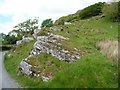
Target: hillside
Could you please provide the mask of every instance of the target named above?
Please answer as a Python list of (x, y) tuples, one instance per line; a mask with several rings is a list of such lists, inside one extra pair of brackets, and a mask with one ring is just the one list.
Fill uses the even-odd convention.
[[(62, 21), (60, 19), (56, 21), (54, 25), (51, 27), (42, 28), (37, 35), (37, 37), (39, 37), (39, 41), (38, 38), (37, 38), (32, 41), (28, 42), (23, 42), (22, 44), (16, 45), (13, 49), (9, 51), (5, 58), (5, 64), (6, 68), (13, 78), (17, 80), (23, 87), (36, 88), (90, 88), (117, 88), (118, 86), (118, 65), (117, 54), (111, 53), (115, 50), (118, 50), (116, 42), (118, 41), (118, 23), (110, 20), (108, 20), (107, 16), (104, 16), (104, 14), (97, 14), (84, 19), (78, 18), (73, 19), (71, 22), (65, 21), (63, 22), (67, 24), (57, 24), (56, 22)], [(27, 63), (33, 66), (32, 71), (34, 71), (33, 75), (26, 73), (22, 73), (19, 71), (20, 67), (20, 63), (26, 59)], [(66, 51), (65, 57), (67, 57), (68, 58), (63, 58), (61, 53)], [(50, 76), (52, 77), (48, 80), (42, 79), (48, 77), (46, 76)], [(45, 50), (49, 50), (47, 51), (53, 50), (54, 52), (48, 52)], [(39, 51), (36, 47), (40, 47)], [(106, 46), (105, 48), (106, 42), (108, 46)], [(70, 56), (67, 56), (69, 52)], [(55, 53), (54, 55), (55, 51), (59, 51)], [(76, 56), (76, 52), (77, 54), (79, 56)], [(60, 49), (58, 48), (61, 47)]]

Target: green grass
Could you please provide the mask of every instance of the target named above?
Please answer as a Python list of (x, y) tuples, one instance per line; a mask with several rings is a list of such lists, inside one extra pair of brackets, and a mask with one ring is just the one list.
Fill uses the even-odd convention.
[[(23, 86), (25, 87), (38, 88), (83, 88), (110, 88), (117, 88), (118, 86), (118, 79), (117, 74), (118, 70), (117, 63), (118, 65), (117, 60), (112, 59), (108, 59), (107, 57), (100, 53), (100, 51), (95, 47), (96, 43), (102, 40), (109, 40), (107, 39), (117, 40), (118, 36), (118, 26), (116, 22), (111, 22), (103, 18), (102, 19), (98, 16), (97, 16), (90, 19), (75, 21), (77, 22), (72, 23), (72, 25), (65, 25), (61, 27), (63, 27), (63, 31), (59, 31), (53, 32), (55, 31), (50, 31), (49, 28), (45, 28), (47, 33), (48, 31), (52, 33), (61, 35), (70, 38), (70, 40), (66, 45), (65, 41), (62, 41), (62, 42), (66, 48), (70, 49), (75, 47), (75, 46), (79, 48), (85, 52), (83, 56), (78, 60), (74, 63), (68, 63), (63, 61), (59, 61), (58, 59), (47, 54), (42, 54), (38, 56), (30, 58), (30, 63), (34, 65), (39, 65), (39, 68), (35, 69), (35, 71), (40, 70), (42, 71), (44, 67), (47, 73), (48, 72), (52, 72), (54, 75), (52, 79), (48, 82), (42, 82), (41, 78), (32, 78), (27, 76), (17, 75), (17, 69), (19, 64), (21, 60), (27, 57), (30, 51), (33, 47), (34, 42), (26, 43), (21, 44), (23, 45), (16, 46), (15, 53), (11, 50), (9, 53), (13, 54), (13, 56), (9, 58), (6, 55), (5, 62), (5, 66), (7, 70), (11, 75), (14, 78)], [(65, 33), (68, 32), (69, 30), (69, 33)], [(112, 27), (112, 28), (109, 27), (113, 26)], [(38, 34), (41, 35), (41, 33)]]

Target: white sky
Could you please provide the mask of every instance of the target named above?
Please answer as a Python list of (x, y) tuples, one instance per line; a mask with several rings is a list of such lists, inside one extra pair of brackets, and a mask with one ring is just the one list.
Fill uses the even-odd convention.
[(51, 18), (54, 20), (55, 20), (61, 17), (62, 16), (74, 13), (77, 11), (86, 7), (97, 2), (108, 2), (108, 0), (0, 0), (0, 18), (1, 16), (0, 21), (0, 33), (2, 32), (7, 34), (8, 32), (12, 30), (12, 26), (13, 27), (19, 23), (28, 19), (32, 18), (36, 17), (35, 16), (40, 18), (40, 22), (41, 22), (45, 19)]

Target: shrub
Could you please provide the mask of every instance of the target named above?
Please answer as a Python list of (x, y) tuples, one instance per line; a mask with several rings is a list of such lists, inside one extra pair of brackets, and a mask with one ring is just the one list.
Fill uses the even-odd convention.
[(120, 12), (117, 11), (120, 11), (120, 1), (118, 2), (113, 2), (110, 4), (106, 4), (103, 9), (104, 14), (106, 17), (107, 18), (110, 20), (115, 21), (117, 20), (118, 21), (120, 17)]
[(93, 16), (100, 15), (102, 12), (103, 7), (105, 3), (103, 2), (104, 3), (100, 2), (98, 3), (97, 3), (93, 5), (87, 7), (79, 12), (79, 15), (81, 19), (89, 18)]
[(65, 16), (62, 17), (57, 20), (56, 20), (54, 24), (57, 25), (64, 25), (65, 20)]
[(102, 12), (103, 7), (105, 3), (103, 2), (104, 3), (100, 2), (98, 3), (97, 3), (93, 5), (89, 6), (86, 8), (82, 10), (77, 11), (75, 14), (71, 14), (67, 16), (64, 16), (55, 21), (55, 23), (53, 24), (58, 25), (63, 25), (65, 21), (66, 22), (72, 22), (76, 20), (88, 18), (94, 16), (101, 14)]
[(55, 23), (53, 24), (58, 25), (64, 25), (64, 22), (70, 22), (74, 21), (74, 20), (79, 18), (79, 15), (75, 14), (71, 14), (67, 16), (64, 16), (55, 21)]
[(41, 27), (50, 27), (54, 24), (53, 23), (52, 19), (47, 19), (43, 21), (41, 25)]

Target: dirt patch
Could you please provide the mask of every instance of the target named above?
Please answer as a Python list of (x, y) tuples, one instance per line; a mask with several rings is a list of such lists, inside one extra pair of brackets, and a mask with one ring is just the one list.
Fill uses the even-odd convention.
[(118, 41), (116, 40), (104, 40), (106, 41), (101, 41), (96, 44), (96, 46), (100, 51), (101, 49), (101, 53), (105, 54), (108, 58), (113, 58), (118, 60)]

